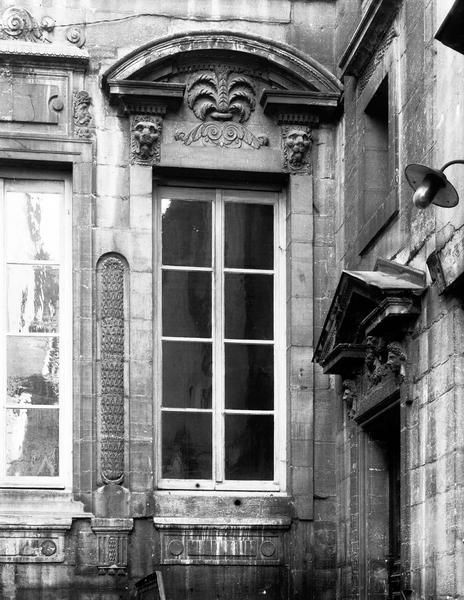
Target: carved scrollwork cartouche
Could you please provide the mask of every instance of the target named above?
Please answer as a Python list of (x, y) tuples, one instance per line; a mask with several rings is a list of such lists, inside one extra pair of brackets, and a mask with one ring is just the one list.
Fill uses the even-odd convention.
[(300, 173), (311, 173), (310, 151), (312, 146), (312, 133), (310, 127), (300, 126), (295, 126), (291, 127), (285, 126), (282, 131), (283, 159), (283, 168), (289, 172)]
[(29, 11), (23, 8), (13, 6), (6, 9), (2, 15), (0, 29), (0, 39), (20, 39), (25, 41), (38, 42), (51, 42), (47, 35), (55, 29), (55, 21), (51, 17), (45, 16), (38, 22), (34, 18)]
[(88, 92), (84, 91), (80, 91), (73, 94), (73, 118), (74, 132), (77, 137), (86, 138), (91, 137), (92, 131), (91, 127), (92, 117), (90, 112), (91, 98)]
[(108, 256), (102, 260), (100, 270), (101, 306), (100, 310), (101, 326), (101, 432), (101, 473), (104, 483), (122, 483), (124, 476), (124, 336), (125, 332), (124, 295), (125, 266), (122, 260), (116, 256)]
[(207, 70), (199, 71), (190, 77), (186, 90), (187, 98), (187, 105), (202, 123), (189, 132), (177, 131), (175, 137), (186, 145), (198, 142), (204, 145), (209, 145), (232, 148), (239, 148), (244, 144), (256, 149), (268, 144), (268, 139), (264, 136), (256, 136), (244, 125), (249, 119), (256, 106), (256, 91), (251, 79), (242, 73), (235, 72), (233, 68), (223, 65), (219, 65)]
[(135, 115), (131, 117), (131, 160), (132, 164), (138, 164), (147, 165), (158, 164), (160, 159), (160, 140), (162, 129), (162, 118), (158, 116), (146, 115)]

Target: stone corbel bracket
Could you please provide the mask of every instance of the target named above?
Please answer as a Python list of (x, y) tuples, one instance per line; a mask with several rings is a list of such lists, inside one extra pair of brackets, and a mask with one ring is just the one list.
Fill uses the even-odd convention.
[(336, 114), (339, 101), (339, 94), (304, 91), (265, 90), (262, 93), (260, 100), (264, 113), (275, 118), (281, 127), (282, 169), (286, 172), (297, 174), (308, 174), (312, 173), (311, 151), (313, 139), (312, 129), (317, 126), (320, 120), (331, 120)]
[(91, 522), (91, 528), (96, 535), (97, 545), (97, 567), (100, 575), (125, 575), (127, 572), (128, 560), (128, 541), (130, 533), (133, 528), (133, 519), (129, 518), (93, 518)]
[(183, 101), (185, 84), (158, 83), (141, 81), (113, 80), (108, 80), (106, 84), (111, 104), (117, 106), (118, 116), (130, 116), (131, 152), (131, 163), (149, 166), (159, 164), (163, 119), (168, 111), (177, 109)]

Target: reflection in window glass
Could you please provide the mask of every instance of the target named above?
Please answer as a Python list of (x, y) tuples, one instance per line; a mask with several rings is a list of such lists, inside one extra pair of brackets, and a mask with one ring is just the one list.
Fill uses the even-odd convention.
[(212, 343), (180, 342), (164, 341), (162, 349), (163, 361), (163, 406), (181, 408), (211, 408), (212, 396)]
[(7, 409), (6, 428), (6, 443), (7, 453), (6, 458), (7, 476), (23, 476), (52, 477), (58, 475), (59, 455), (59, 433), (58, 410), (48, 409), (18, 409)]
[(271, 410), (275, 407), (273, 401), (274, 391), (273, 369), (274, 357), (274, 347), (267, 345), (235, 344), (225, 343), (225, 409)]
[(43, 405), (58, 404), (59, 398), (59, 346), (57, 337), (30, 337), (8, 336), (7, 341), (7, 401), (12, 404), (20, 404)]
[(59, 268), (42, 265), (10, 265), (7, 270), (8, 304), (8, 332), (13, 333), (53, 333), (58, 331), (59, 315)]
[(198, 201), (169, 200), (165, 198), (162, 202), (162, 245), (163, 253), (162, 260), (164, 265), (177, 265), (201, 267), (211, 267), (211, 203)]
[(174, 271), (164, 270), (162, 278), (162, 297), (163, 309), (162, 313), (163, 327), (163, 335), (168, 336), (195, 337), (211, 337), (211, 273), (207, 272), (183, 271)]
[(274, 443), (274, 434), (273, 415), (247, 415), (225, 414), (225, 446), (226, 452), (225, 459), (226, 469), (225, 474), (227, 480), (272, 480), (274, 476), (273, 465)]
[(2, 332), (0, 350), (6, 370), (5, 388), (2, 395), (1, 428), (0, 434), (5, 445), (5, 463), (0, 466), (2, 477), (57, 477), (61, 475), (59, 465), (60, 431), (60, 342), (62, 331), (60, 308), (62, 303), (63, 269), (64, 181), (3, 179), (4, 196), (0, 198), (1, 219), (5, 244), (1, 258), (3, 263), (2, 274), (3, 305), (6, 310), (6, 329)]
[(268, 205), (233, 203), (227, 202), (225, 206), (225, 268), (273, 269), (273, 205)]
[(163, 416), (162, 430), (163, 460), (163, 477), (175, 479), (210, 479), (212, 475), (212, 418), (211, 413), (165, 412)]
[(273, 276), (265, 274), (251, 274), (225, 273), (225, 336), (229, 339), (256, 339), (271, 340), (273, 336)]
[(58, 262), (60, 257), (60, 236), (56, 234), (60, 231), (61, 221), (60, 223), (62, 197), (58, 194), (39, 192), (33, 193), (9, 191), (6, 195), (5, 225), (7, 260), (12, 262), (17, 261), (46, 260)]

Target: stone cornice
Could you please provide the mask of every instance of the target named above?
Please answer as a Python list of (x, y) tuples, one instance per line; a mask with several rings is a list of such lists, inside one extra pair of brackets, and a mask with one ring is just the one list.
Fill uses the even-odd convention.
[[(264, 113), (268, 115), (278, 115), (279, 121), (285, 122), (289, 122), (289, 115), (300, 115), (303, 121), (307, 120), (308, 116), (316, 119), (320, 117), (330, 118), (334, 116), (337, 110), (340, 99), (340, 93), (329, 93), (313, 91), (297, 91), (275, 90), (264, 89), (262, 93), (260, 100)], [(290, 121), (295, 121), (290, 116)]]
[(118, 105), (119, 115), (125, 115), (139, 113), (164, 115), (167, 110), (178, 108), (182, 102), (185, 89), (185, 84), (170, 83), (158, 83), (142, 81), (128, 80), (115, 80), (113, 79), (106, 82), (111, 104)]
[(340, 60), (339, 65), (342, 72), (341, 76), (351, 75), (357, 77), (361, 74), (364, 68), (374, 52), (377, 46), (387, 31), (396, 13), (401, 0), (371, 0), (355, 32), (349, 42)]
[(89, 61), (89, 55), (87, 50), (79, 48), (69, 44), (54, 43), (48, 44), (41, 44), (25, 41), (13, 40), (0, 40), (0, 58), (25, 63), (43, 63), (47, 65), (54, 64), (58, 66), (85, 67)]

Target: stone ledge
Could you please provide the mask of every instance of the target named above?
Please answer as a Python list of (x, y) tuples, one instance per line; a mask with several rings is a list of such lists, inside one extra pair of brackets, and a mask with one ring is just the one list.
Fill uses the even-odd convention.
[(289, 529), (292, 520), (288, 517), (262, 517), (249, 518), (229, 517), (208, 517), (164, 517), (154, 516), (153, 520), (155, 527), (159, 529), (236, 529)]
[(58, 43), (44, 44), (39, 44), (31, 42), (15, 40), (16, 41), (4, 40), (0, 40), (0, 56), (6, 58), (17, 59), (29, 61), (34, 61), (34, 60), (50, 62), (69, 66), (78, 65), (85, 66), (89, 61), (89, 54), (87, 50), (81, 49), (71, 45)]

